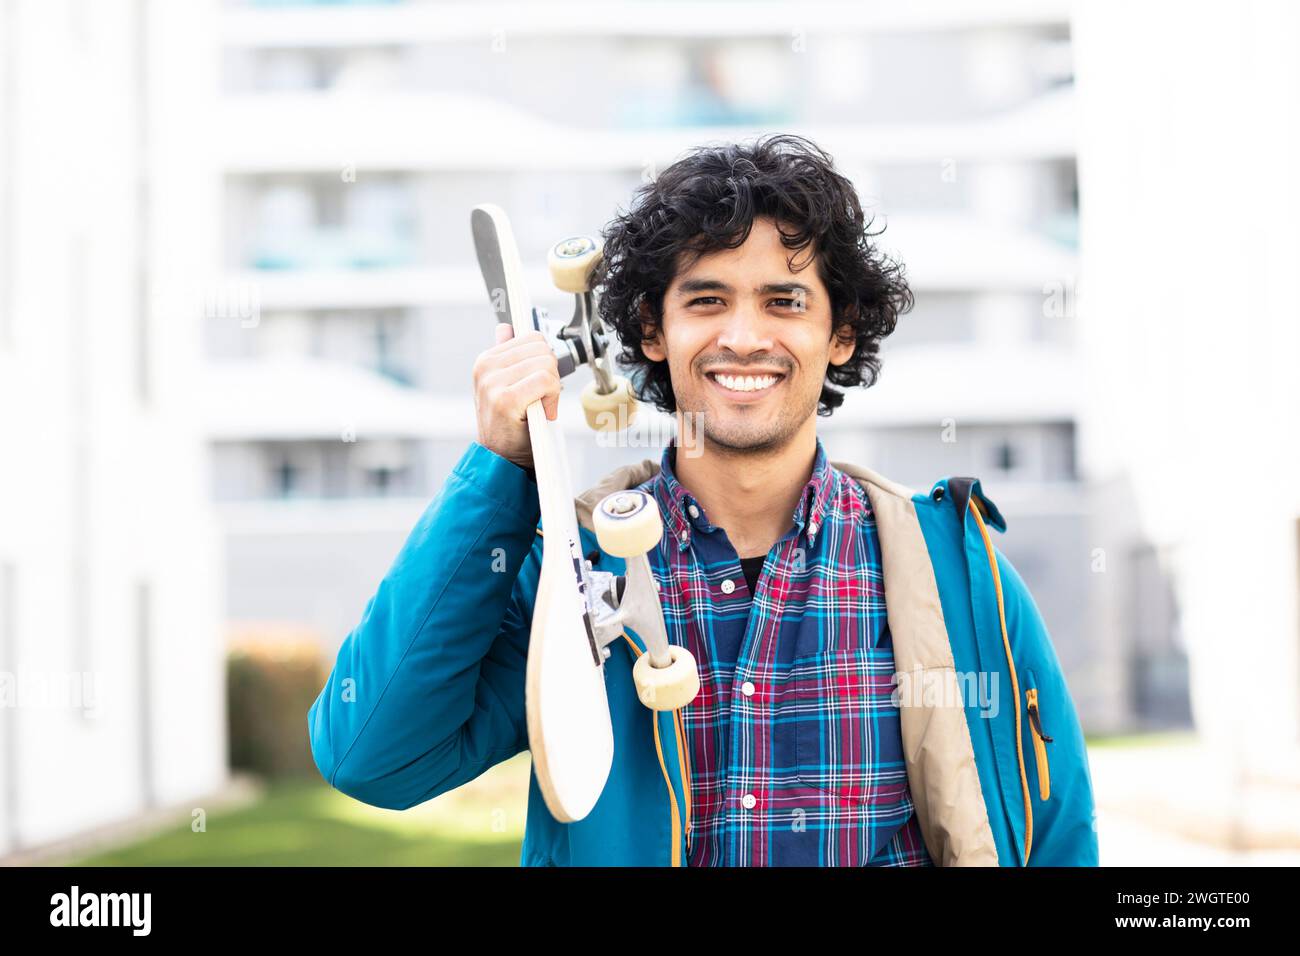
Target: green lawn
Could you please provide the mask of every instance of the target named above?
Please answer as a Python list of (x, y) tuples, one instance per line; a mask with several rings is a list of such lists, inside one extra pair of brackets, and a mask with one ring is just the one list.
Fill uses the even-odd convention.
[[(273, 783), (262, 798), (244, 808), (208, 814), (205, 832), (193, 833), (187, 823), (132, 845), (73, 861), (73, 865), (314, 866), (351, 865), (428, 866), (518, 866), (523, 832), (530, 764), (527, 752), (492, 769), (473, 782), (415, 808), (399, 812), (370, 807), (333, 790), (319, 780)], [(1088, 748), (1183, 743), (1195, 738), (1190, 734), (1176, 733), (1087, 738)]]
[(163, 865), (223, 866), (439, 865), (460, 866), (518, 866), (522, 838), (530, 757), (525, 753), (492, 769), (473, 783), (408, 811), (390, 811), (366, 806), (316, 781), (271, 784), (263, 798), (247, 807), (208, 815), (205, 832), (194, 833), (187, 823), (134, 845), (75, 861), (74, 865), (154, 866)]
[(1171, 730), (1113, 735), (1085, 735), (1085, 743), (1088, 748), (1101, 747), (1116, 749), (1159, 746), (1178, 746), (1194, 744), (1199, 738), (1193, 730)]

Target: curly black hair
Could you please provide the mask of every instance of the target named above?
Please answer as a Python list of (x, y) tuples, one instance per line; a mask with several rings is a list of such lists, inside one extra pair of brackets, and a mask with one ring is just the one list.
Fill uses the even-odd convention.
[[(650, 361), (639, 346), (657, 331), (663, 318), (663, 300), (683, 253), (685, 263), (722, 248), (737, 248), (747, 240), (755, 217), (773, 217), (792, 256), (812, 244), (821, 278), (830, 293), (834, 334), (844, 341), (856, 339), (854, 355), (842, 366), (828, 365), (827, 380), (839, 387), (871, 386), (880, 371), (879, 344), (913, 302), (902, 267), (879, 252), (870, 241), (873, 237), (853, 184), (834, 169), (831, 156), (805, 137), (775, 133), (748, 143), (697, 147), (636, 191), (630, 210), (619, 213), (603, 232), (604, 258), (594, 281), (603, 288), (599, 306), (602, 320), (615, 331), (623, 347), (617, 359), (631, 370), (636, 395), (668, 413), (677, 411), (667, 361)], [(824, 383), (817, 414), (828, 415), (844, 401), (844, 393)], [(642, 302), (648, 307), (647, 329), (643, 329)]]

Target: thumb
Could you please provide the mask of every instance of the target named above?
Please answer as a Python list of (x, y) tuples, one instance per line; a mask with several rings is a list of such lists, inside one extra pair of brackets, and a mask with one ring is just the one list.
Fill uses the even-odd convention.
[(498, 322), (495, 328), (495, 340), (498, 345), (512, 338), (514, 334), (513, 326), (509, 323), (502, 322)]

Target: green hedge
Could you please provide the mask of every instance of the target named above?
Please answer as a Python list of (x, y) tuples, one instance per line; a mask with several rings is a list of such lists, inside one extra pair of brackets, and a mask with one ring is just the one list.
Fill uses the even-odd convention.
[(231, 768), (274, 778), (320, 776), (310, 753), (307, 712), (324, 685), (327, 675), (320, 647), (314, 641), (286, 640), (269, 636), (245, 640), (228, 653), (228, 725)]

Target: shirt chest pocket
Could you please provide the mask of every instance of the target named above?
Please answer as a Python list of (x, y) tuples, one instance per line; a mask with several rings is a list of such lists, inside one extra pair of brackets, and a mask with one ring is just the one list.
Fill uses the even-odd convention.
[(833, 648), (793, 662), (791, 715), (797, 776), (802, 784), (836, 798), (840, 806), (863, 808), (882, 823), (891, 816), (903, 821), (912, 809), (902, 748), (899, 711), (893, 699), (895, 666), (891, 641), (883, 641), (881, 647)]

